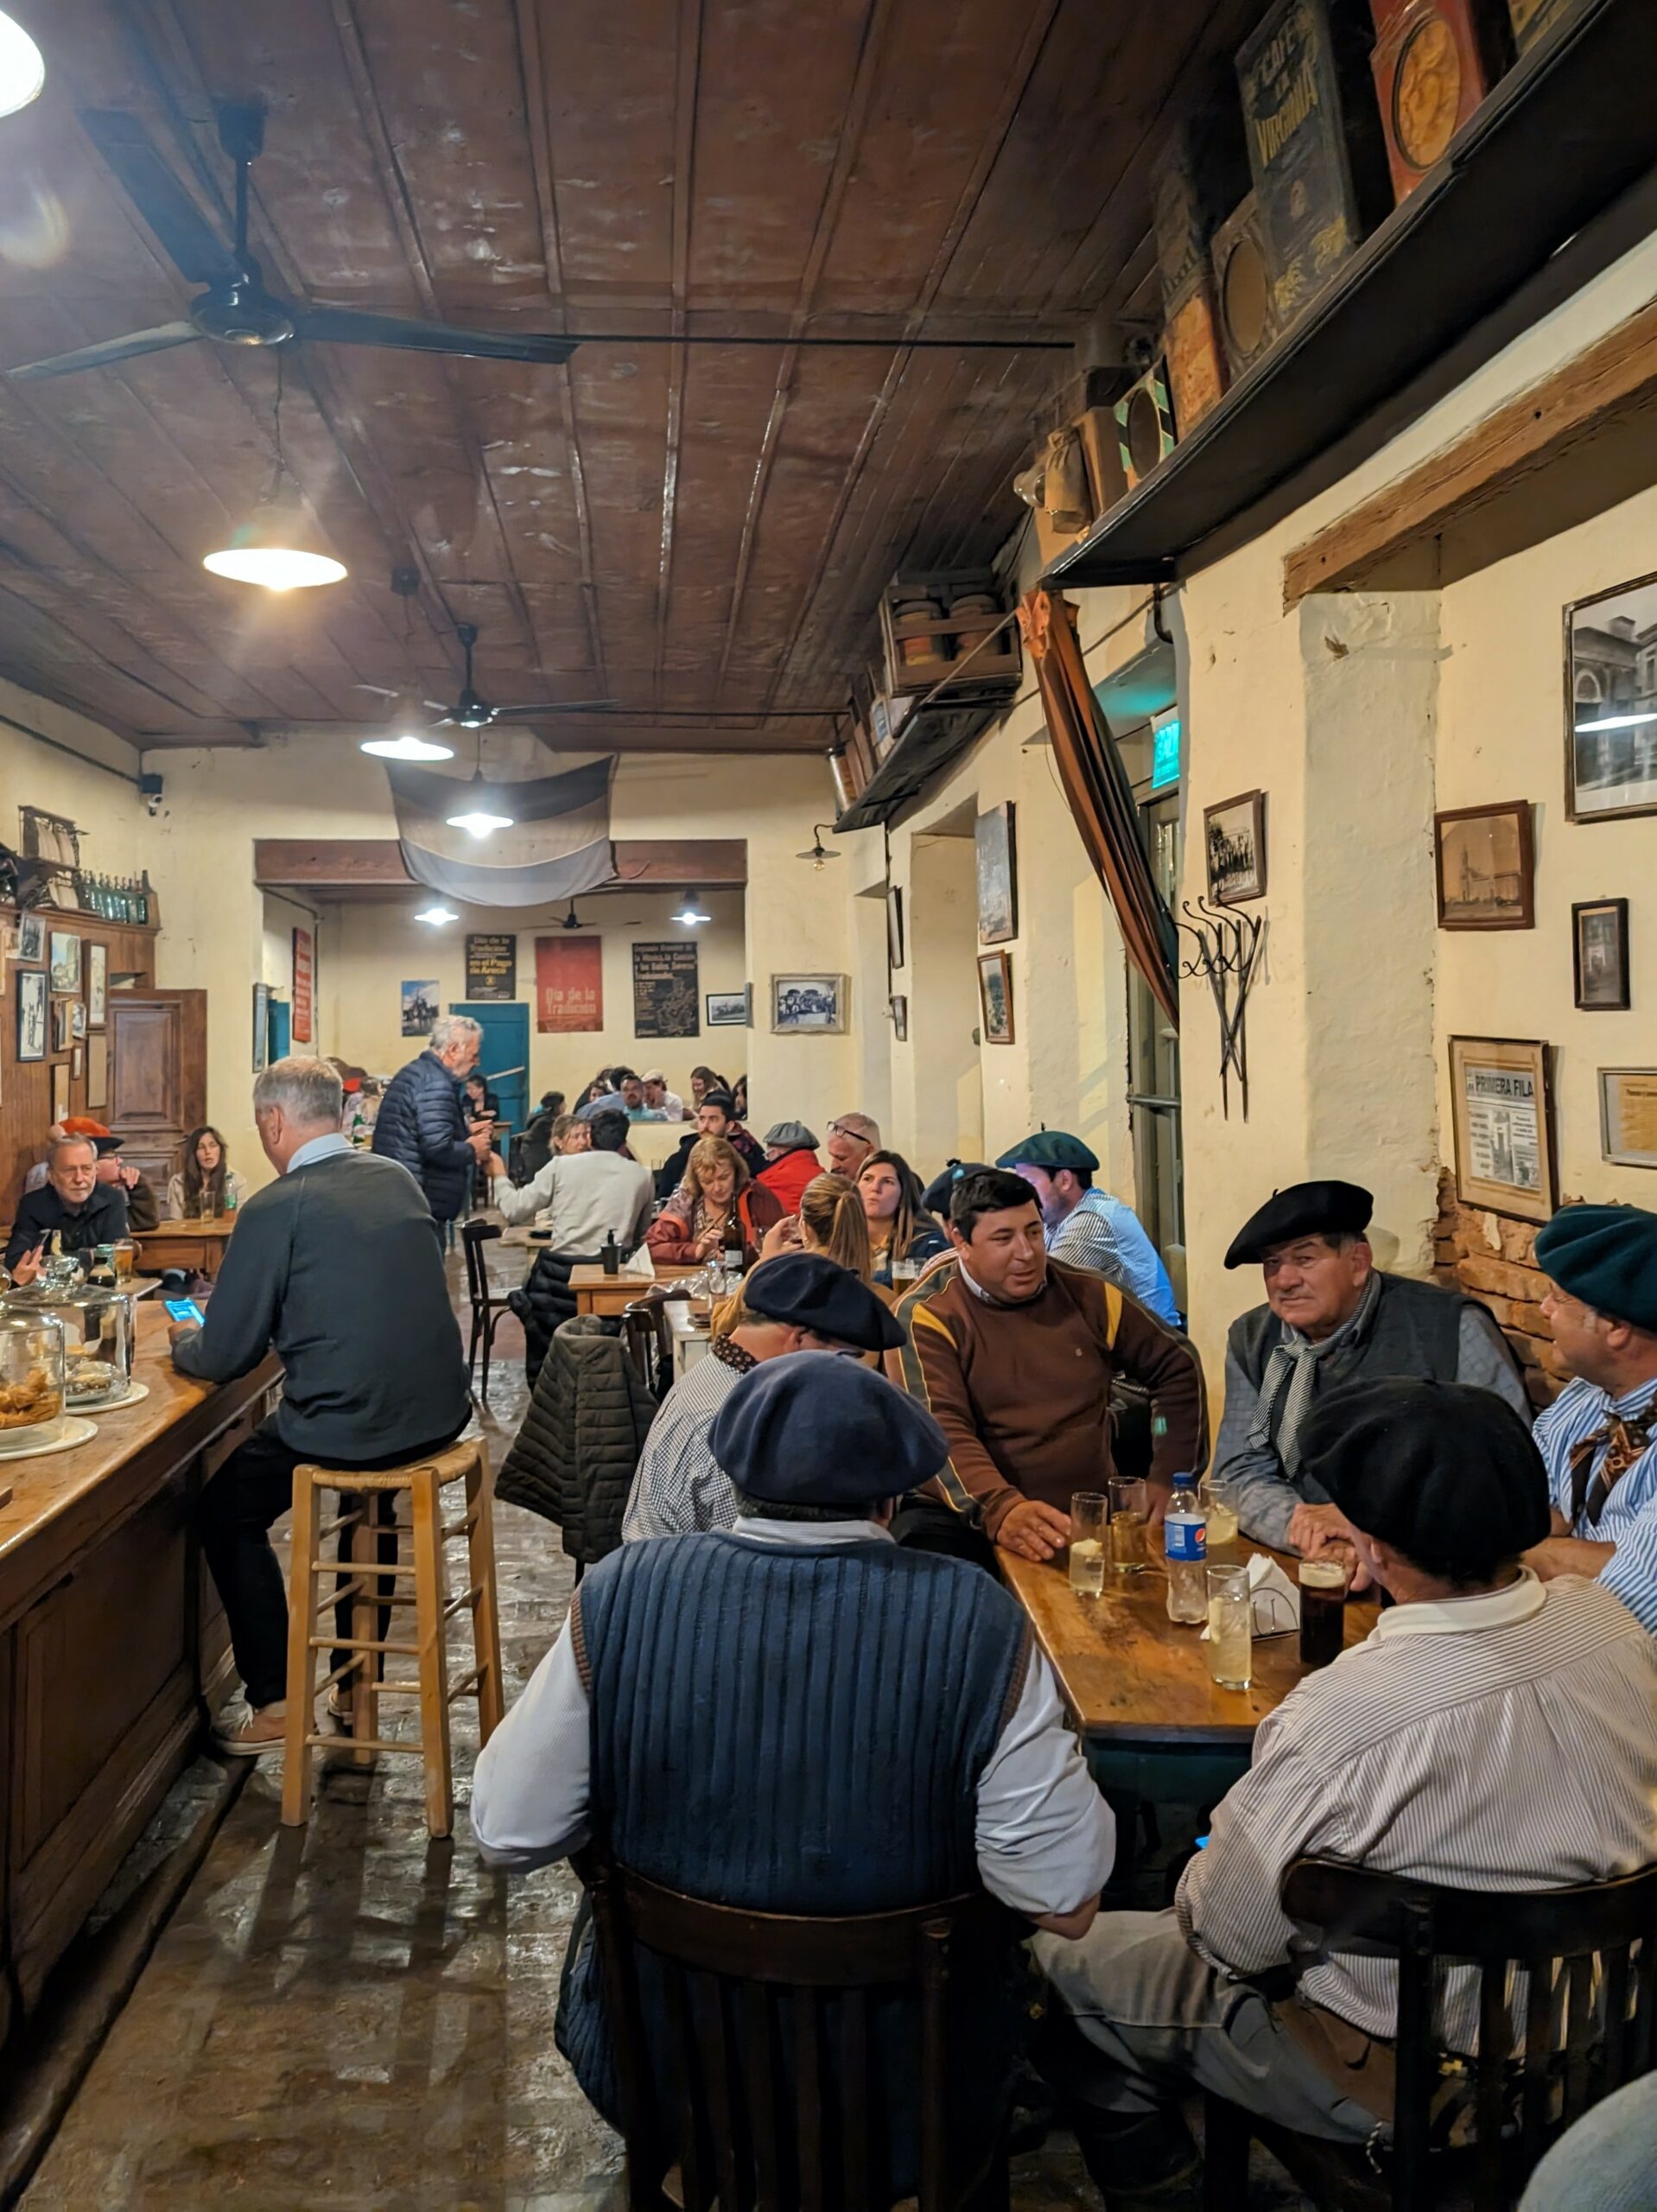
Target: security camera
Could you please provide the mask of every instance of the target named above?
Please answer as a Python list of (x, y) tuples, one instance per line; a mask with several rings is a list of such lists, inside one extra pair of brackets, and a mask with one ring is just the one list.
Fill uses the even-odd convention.
[(149, 815), (153, 818), (161, 812), (163, 795), (163, 777), (158, 772), (143, 772), (139, 776), (138, 787)]

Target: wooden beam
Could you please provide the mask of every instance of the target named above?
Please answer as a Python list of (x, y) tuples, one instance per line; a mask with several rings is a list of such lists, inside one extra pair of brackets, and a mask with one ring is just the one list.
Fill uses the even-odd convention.
[[(334, 840), (257, 839), (254, 852), (255, 881), (276, 889), (304, 889), (321, 895), (371, 888), (415, 889), (395, 839)], [(701, 891), (744, 886), (747, 879), (746, 840), (622, 840), (615, 841), (616, 885), (663, 885)]]
[[(1463, 574), (1552, 534), (1562, 524), (1553, 500), (1527, 496), (1528, 514), (1501, 526), (1489, 511), (1511, 493), (1535, 493), (1540, 474), (1568, 458), (1576, 467), (1593, 443), (1614, 447), (1617, 464), (1609, 487), (1600, 483), (1601, 469), (1581, 469), (1578, 489), (1598, 506), (1624, 499), (1657, 480), (1657, 304), (1654, 302), (1565, 365), (1478, 423), (1465, 435), (1295, 548), (1285, 559), (1285, 605), (1291, 609), (1310, 593), (1351, 588), (1426, 551), (1476, 517), (1481, 541), (1476, 556), (1455, 560), (1453, 569)], [(1440, 562), (1420, 581), (1450, 581)]]

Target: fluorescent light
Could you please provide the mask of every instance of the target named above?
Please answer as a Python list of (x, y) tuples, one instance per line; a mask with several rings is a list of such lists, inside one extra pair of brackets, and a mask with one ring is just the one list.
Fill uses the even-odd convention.
[(454, 748), (413, 734), (403, 734), (397, 736), (364, 741), (359, 747), (362, 753), (378, 757), (410, 762), (435, 761), (454, 758)]
[(514, 827), (514, 817), (489, 811), (479, 807), (446, 817), (448, 826), (463, 829), (474, 836), (481, 837), (496, 830)]
[(10, 16), (0, 11), (0, 118), (19, 111), (35, 99), (42, 88), (45, 77), (44, 60), (34, 39)]
[(416, 913), (415, 918), (418, 921), (433, 925), (438, 925), (456, 921), (460, 918), (458, 914), (440, 903), (436, 903)]
[(1612, 730), (1633, 728), (1657, 722), (1657, 710), (1613, 716), (1590, 721), (1580, 721), (1575, 724), (1576, 734), (1581, 734), (1603, 730)]

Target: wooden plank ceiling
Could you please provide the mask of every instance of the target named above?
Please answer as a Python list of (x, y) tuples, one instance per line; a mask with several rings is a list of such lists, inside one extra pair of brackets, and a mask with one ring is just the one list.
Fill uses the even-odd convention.
[[(190, 296), (76, 120), (81, 106), (132, 111), (223, 231), (231, 175), (213, 126), (214, 98), (268, 103), (267, 149), (254, 175), (253, 242), (271, 284), (305, 301), (536, 331), (796, 337), (825, 329), (1079, 338), (1087, 321), (1147, 309), (1148, 164), (1189, 85), (1259, 17), (1262, 0), (7, 0), (48, 55), (46, 94), (0, 127), (0, 368), (179, 317)], [(625, 715), (545, 721), (548, 741), (572, 747), (820, 749), (864, 651), (878, 589), (897, 565), (985, 562), (1019, 518), (1009, 486), (1044, 406), (1081, 357), (1061, 352), (593, 343), (555, 369), (308, 344), (286, 349), (283, 447), (326, 537), (352, 571), (346, 585), (278, 599), (209, 577), (199, 562), (269, 480), (275, 356), (206, 342), (55, 380), (0, 385), (0, 673), (150, 745), (249, 741), (261, 726), (357, 721), (377, 712), (368, 684), (454, 692), (457, 620), (479, 625), (479, 685), (487, 697), (615, 700)], [(421, 573), (412, 609), (388, 589), (396, 563)]]

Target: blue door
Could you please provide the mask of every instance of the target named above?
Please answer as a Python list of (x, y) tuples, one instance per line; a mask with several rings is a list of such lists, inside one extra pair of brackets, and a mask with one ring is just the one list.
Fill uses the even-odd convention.
[(288, 1056), (290, 1051), (291, 1007), (288, 1001), (272, 997), (268, 1002), (267, 1015), (267, 1065)]
[(514, 1133), (522, 1131), (527, 1121), (529, 1031), (529, 1006), (522, 1001), (510, 1003), (451, 1002), (448, 1012), (470, 1017), (479, 1024), (483, 1033), (478, 1068), (499, 1101), (500, 1116)]

